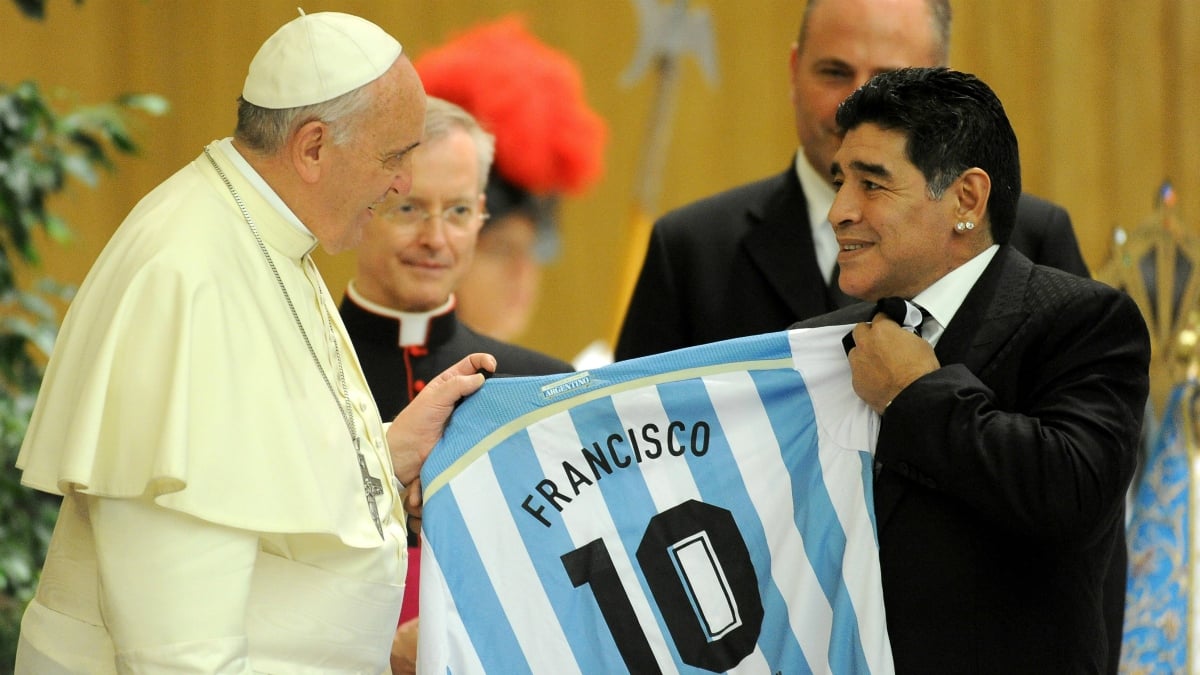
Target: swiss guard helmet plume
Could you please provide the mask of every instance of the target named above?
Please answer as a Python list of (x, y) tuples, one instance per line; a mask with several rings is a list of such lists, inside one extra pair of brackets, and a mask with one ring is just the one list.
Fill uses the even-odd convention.
[(603, 172), (603, 155), (608, 129), (600, 116), (585, 102), (581, 70), (569, 56), (544, 44), (527, 30), (522, 19), (511, 16), (469, 29), (414, 59), (414, 65), (428, 94), (451, 101), (469, 111), (496, 137), (495, 165), (488, 186), (488, 208), (494, 220), (504, 216), (504, 212), (521, 209), (530, 212), (543, 235), (550, 234), (554, 199), (561, 194), (579, 194), (597, 181)]

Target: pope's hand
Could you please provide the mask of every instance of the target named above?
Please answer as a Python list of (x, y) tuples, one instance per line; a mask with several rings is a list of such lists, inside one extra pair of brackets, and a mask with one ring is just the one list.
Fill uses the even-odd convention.
[[(431, 380), (413, 400), (395, 418), (387, 432), (387, 439), (396, 477), (407, 486), (414, 487), (424, 461), (441, 436), (448, 419), (460, 400), (479, 389), (485, 379), (481, 371), (495, 372), (496, 360), (489, 354), (475, 353), (467, 356)], [(415, 490), (409, 488), (405, 503), (419, 502), (419, 487)]]
[(416, 658), (419, 624), (419, 616), (400, 624), (394, 636), (390, 658), (392, 675), (408, 675), (416, 673)]

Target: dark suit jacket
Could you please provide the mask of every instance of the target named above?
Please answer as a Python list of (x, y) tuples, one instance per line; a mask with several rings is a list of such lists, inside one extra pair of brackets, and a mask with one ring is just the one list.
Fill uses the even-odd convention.
[[(655, 223), (641, 273), (628, 309), (614, 355), (620, 360), (726, 339), (780, 330), (795, 322), (830, 311), (836, 307), (817, 263), (804, 195), (792, 164), (782, 174), (724, 192), (668, 213)], [(1086, 276), (1088, 271), (1082, 258), (1066, 211), (1050, 202), (1022, 194), (1011, 243), (1036, 261)]]
[[(875, 503), (887, 623), (898, 673), (1115, 673), (1124, 597), (1124, 496), (1134, 468), (1137, 441), (1148, 389), (1149, 337), (1141, 314), (1129, 297), (1103, 284), (1032, 263), (1013, 248), (1003, 245), (946, 329), (935, 350), (942, 368), (915, 381), (896, 397), (882, 415), (876, 454)], [(873, 305), (862, 303), (804, 322), (800, 326), (832, 325), (868, 320)]]

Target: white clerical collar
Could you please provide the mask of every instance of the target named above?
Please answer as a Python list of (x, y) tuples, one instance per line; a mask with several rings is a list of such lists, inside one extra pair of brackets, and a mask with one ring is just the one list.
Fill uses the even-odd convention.
[(408, 312), (396, 310), (373, 302), (367, 299), (358, 292), (353, 279), (347, 285), (347, 295), (357, 304), (364, 309), (378, 315), (396, 319), (400, 325), (398, 346), (403, 347), (426, 344), (429, 333), (429, 325), (432, 320), (442, 316), (454, 309), (456, 300), (452, 293), (444, 304), (434, 309), (424, 312)]
[[(823, 276), (827, 281), (831, 278), (838, 254), (838, 246), (835, 235), (827, 217), (835, 197), (835, 193), (826, 175), (810, 165), (801, 147), (795, 157), (795, 169), (806, 199), (808, 215), (808, 221), (811, 225), (814, 248), (818, 264)], [(828, 173), (829, 167), (825, 167), (824, 171)]]
[(244, 177), (248, 183), (252, 185), (268, 203), (274, 207), (286, 220), (300, 231), (316, 238), (312, 233), (277, 194), (239, 152), (229, 136), (216, 142)]
[(946, 274), (911, 300), (928, 311), (938, 324), (938, 328), (933, 335), (924, 336), (934, 345), (959, 309), (966, 297), (995, 255), (1000, 246), (993, 244), (965, 263)]

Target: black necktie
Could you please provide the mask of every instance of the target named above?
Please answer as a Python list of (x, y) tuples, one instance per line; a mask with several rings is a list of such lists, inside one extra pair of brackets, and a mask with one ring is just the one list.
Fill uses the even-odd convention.
[[(930, 318), (931, 314), (921, 306), (899, 297), (887, 297), (879, 300), (871, 314), (872, 318), (875, 314), (882, 313), (916, 335), (921, 337), (921, 328), (924, 321)], [(855, 345), (852, 331), (843, 336), (843, 345), (847, 355)]]

